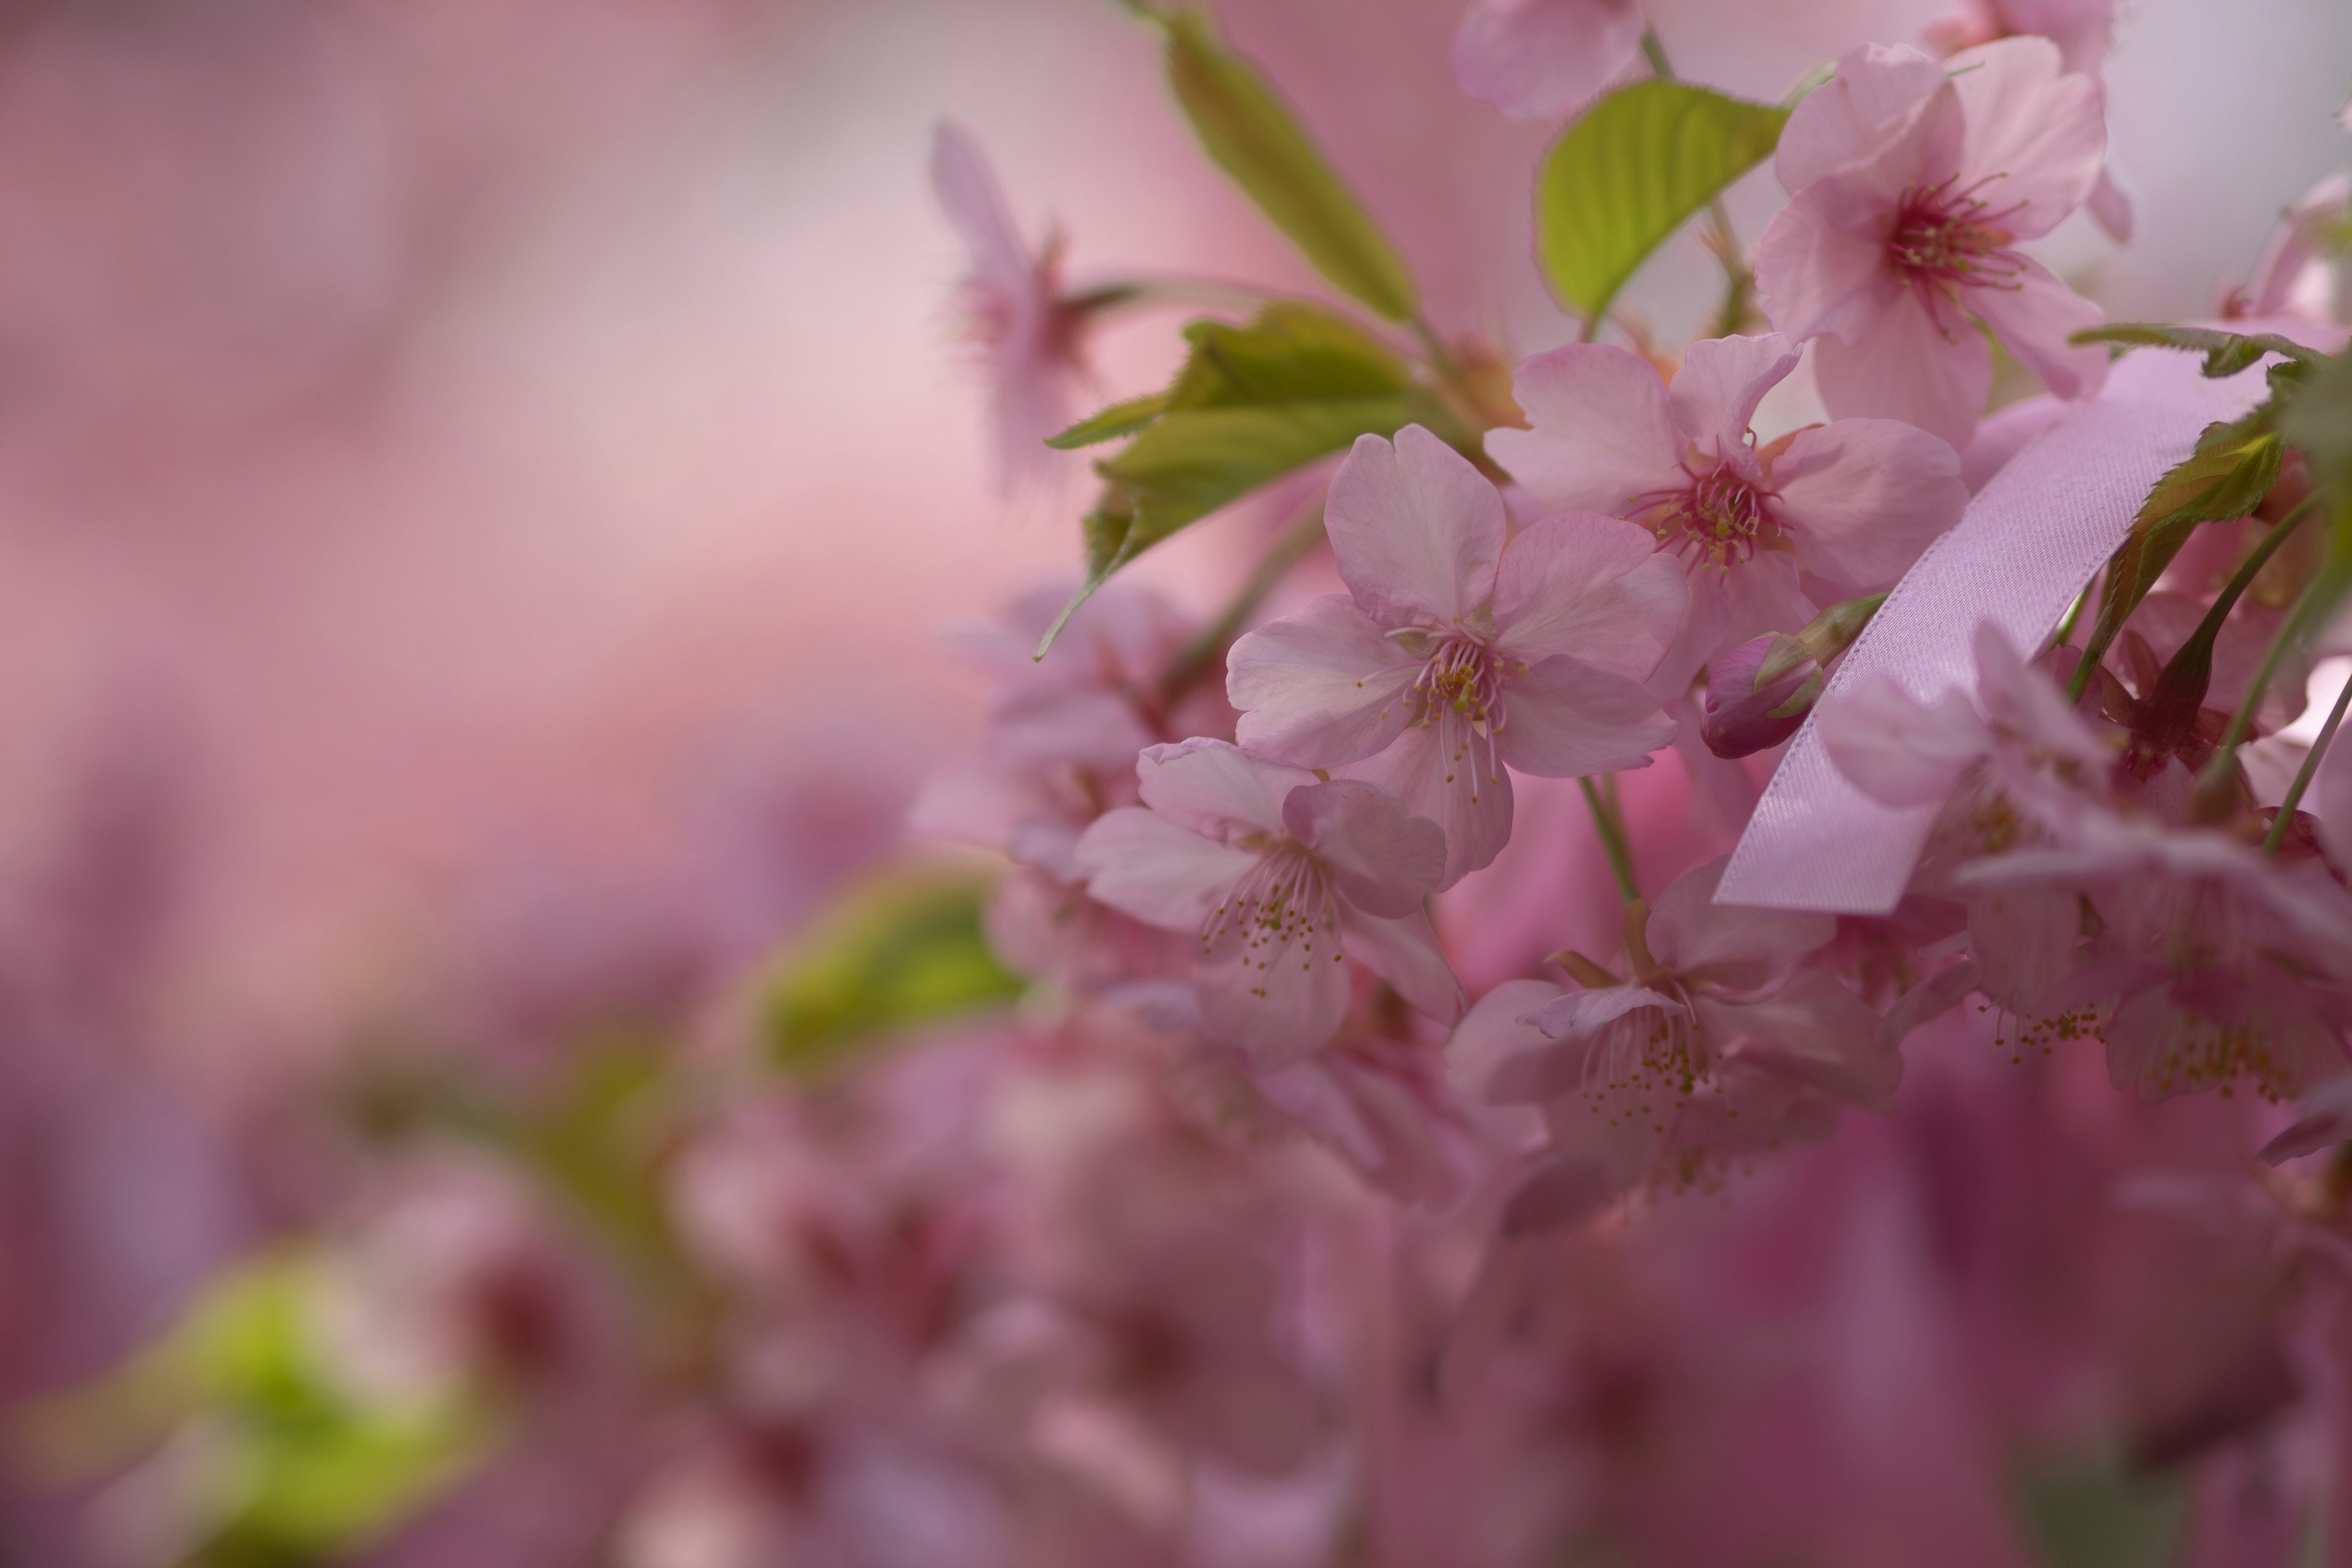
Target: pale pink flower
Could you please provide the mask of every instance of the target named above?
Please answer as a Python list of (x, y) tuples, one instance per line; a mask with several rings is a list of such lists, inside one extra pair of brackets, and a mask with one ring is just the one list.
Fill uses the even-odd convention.
[(1580, 513), (1546, 518), (1509, 537), (1500, 494), (1468, 461), (1419, 426), (1406, 426), (1394, 443), (1361, 437), (1334, 480), (1326, 512), (1335, 560), (1349, 595), (1327, 596), (1238, 640), (1228, 658), (1228, 698), (1242, 713), (1236, 734), (1241, 745), (1309, 769), (1342, 768), (1393, 792), (1410, 810), (1441, 825), (1448, 847), (1441, 888), (1493, 861), (1511, 835), (1512, 796), (1506, 767), (1542, 776), (1578, 776), (1641, 767), (1674, 730), (1643, 686), (1684, 615), (1683, 574), (1643, 531), (1615, 519)]
[(1834, 79), (1800, 103), (1781, 134), (1775, 168), (1792, 199), (1768, 228), (1758, 251), (1757, 276), (1773, 326), (1801, 341), (1818, 340), (1814, 370), (1830, 412), (1894, 415), (1963, 447), (1982, 414), (1991, 383), (1991, 360), (1979, 323), (2062, 398), (2084, 398), (2103, 385), (2107, 360), (2102, 345), (2072, 346), (2068, 335), (2100, 323), (2100, 310), (2014, 247), (2047, 233), (2089, 196), (2104, 161), (2103, 91), (2094, 79), (2064, 73), (2058, 47), (2042, 37), (1998, 40), (1941, 64), (1910, 48), (1865, 47), (1845, 56)]
[(1457, 31), (1453, 56), (1455, 80), (1466, 96), (1491, 104), (1514, 121), (1560, 120), (1597, 95), (1638, 57), (1644, 21), (1637, 0), (1475, 0)]
[[(2063, 70), (2097, 79), (2113, 42), (2116, 0), (1962, 0), (1957, 12), (1931, 25), (1923, 32), (1929, 47), (1939, 56), (1949, 56), (2005, 37), (2037, 34), (2059, 47)], [(2100, 226), (2117, 244), (2129, 242), (2135, 226), (2132, 205), (2104, 167), (2085, 205)]]
[(1629, 975), (1620, 984), (1570, 990), (1535, 980), (1508, 983), (1480, 1001), (1455, 1032), (1447, 1052), (1456, 1084), (1474, 1100), (1543, 1106), (1557, 1166), (1524, 1191), (1537, 1214), (1550, 1206), (1534, 1194), (1586, 1193), (1578, 1167), (1595, 1169), (1615, 1191), (1645, 1182), (1678, 1188), (1717, 1181), (1727, 1157), (1824, 1132), (1842, 1104), (1880, 1105), (1898, 1084), (1902, 1062), (1878, 1013), (1828, 973), (1798, 966), (1837, 934), (1833, 917), (1714, 905), (1723, 858), (1678, 878), (1649, 913), (1636, 908), (1628, 921)]
[(1996, 856), (1962, 868), (1957, 879), (1968, 889), (2051, 891), (2079, 913), (2068, 922), (2076, 941), (2055, 943), (2074, 971), (2047, 992), (2044, 1010), (2097, 1014), (2113, 1081), (2150, 1100), (2242, 1084), (2267, 1100), (2288, 1099), (2347, 1071), (2346, 1030), (2352, 1026), (2352, 899), (2314, 859), (2285, 866), (2215, 830), (2182, 829), (2091, 810), (2072, 824), (2063, 841)]
[(1306, 1056), (1332, 1037), (1346, 1014), (1351, 992), (1347, 957), (1390, 983), (1409, 1003), (1445, 1023), (1459, 1016), (1463, 998), (1421, 905), (1437, 885), (1446, 859), (1443, 832), (1386, 792), (1360, 780), (1318, 781), (1313, 773), (1245, 752), (1226, 742), (1199, 739), (1147, 749), (1137, 765), (1143, 806), (1111, 811), (1088, 829), (1076, 851), (1094, 899), (1150, 925), (1199, 933), (1192, 981), (1208, 1031), (1271, 1067)]
[(1759, 449), (1749, 426), (1759, 400), (1797, 365), (1800, 353), (1785, 336), (1706, 340), (1692, 345), (1670, 386), (1643, 357), (1612, 345), (1572, 344), (1523, 361), (1514, 380), (1515, 395), (1534, 427), (1490, 431), (1488, 452), (1542, 503), (1631, 518), (1656, 531), (1663, 549), (1683, 562), (1690, 582), (1690, 613), (1684, 631), (1657, 670), (1653, 689), (1677, 693), (1713, 655), (1768, 632), (1799, 630), (1826, 604), (1894, 584), (1931, 541), (1955, 523), (1968, 500), (1957, 455), (1944, 440), (1894, 420), (1858, 417), (1805, 429)]
[(2341, 173), (2324, 177), (2282, 216), (2266, 242), (2250, 281), (2242, 290), (2231, 290), (2222, 302), (2221, 313), (2226, 319), (2289, 316), (2323, 323), (2336, 321), (2343, 244), (2340, 237), (2331, 244), (2329, 231), (2342, 229), (2352, 212), (2352, 176)]
[(986, 158), (970, 136), (953, 125), (940, 125), (935, 133), (930, 173), (936, 196), (969, 252), (971, 266), (961, 285), (966, 330), (982, 355), (991, 395), (990, 415), (1000, 487), (1006, 489), (1045, 470), (1054, 455), (1042, 442), (1069, 425), (1073, 387), (1083, 372), (1082, 333), (1090, 317), (1106, 301), (1098, 297), (1064, 295), (1061, 276), (1062, 242), (1057, 233), (1034, 253), (1024, 239)]

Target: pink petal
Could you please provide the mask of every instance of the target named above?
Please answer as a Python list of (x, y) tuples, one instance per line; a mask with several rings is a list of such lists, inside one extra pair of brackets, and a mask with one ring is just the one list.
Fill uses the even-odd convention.
[(1283, 832), (1282, 804), (1292, 788), (1317, 782), (1309, 772), (1247, 753), (1230, 743), (1208, 738), (1194, 738), (1181, 742), (1148, 747), (1138, 759), (1137, 771), (1143, 803), (1184, 827), (1221, 840), (1239, 831)]
[(2316, 801), (2307, 800), (2305, 809), (2312, 811), (2319, 817), (2321, 838), (2341, 864), (2352, 863), (2352, 741), (2332, 744), (2317, 772), (2312, 791)]
[[(1916, 290), (1901, 289), (1867, 334), (1856, 340), (1822, 339), (1815, 345), (1815, 375), (1824, 405), (1833, 416), (1892, 417), (1916, 426), (1957, 448), (1966, 446), (1983, 411), (1991, 385), (1991, 353), (1981, 335), (1962, 320), (1948, 333), (1923, 306)], [(1969, 290), (1971, 307), (1996, 290)]]
[(1705, 454), (1718, 458), (1743, 456), (1748, 450), (1748, 431), (1756, 408), (1765, 394), (1787, 376), (1799, 362), (1800, 353), (1786, 336), (1777, 332), (1757, 337), (1733, 336), (1698, 341), (1689, 347), (1668, 392), (1669, 412), (1683, 437)]
[(1833, 79), (1806, 96), (1796, 107), (1783, 129), (1776, 153), (1775, 172), (1784, 190), (1794, 195), (1819, 180), (1855, 169), (1880, 158), (1911, 129), (1931, 116), (1947, 117), (1950, 110), (1937, 101), (1949, 85), (1942, 66), (1909, 47), (1864, 45), (1841, 58)]
[(1340, 896), (1358, 908), (1382, 919), (1394, 919), (1416, 910), (1444, 874), (1447, 848), (1442, 830), (1428, 819), (1410, 815), (1400, 800), (1360, 780), (1343, 779), (1294, 788), (1285, 802), (1283, 821), (1292, 836), (1309, 847), (1331, 876)]
[(1412, 717), (1407, 693), (1423, 663), (1403, 654), (1344, 594), (1319, 597), (1297, 614), (1266, 625), (1235, 641), (1227, 657), (1227, 696), (1241, 714), (1236, 740), (1244, 748), (1309, 768), (1340, 766), (1388, 745)]
[(1489, 601), (1507, 526), (1499, 493), (1467, 460), (1419, 425), (1400, 429), (1393, 445), (1373, 435), (1360, 437), (1333, 481), (1327, 505), (1327, 524), (1339, 574), (1365, 613), (1383, 625), (1452, 624)]
[(1772, 631), (1796, 633), (1813, 618), (1819, 609), (1801, 589), (1795, 559), (1784, 551), (1766, 551), (1727, 569), (1704, 565), (1690, 577), (1691, 612), (1683, 632), (1648, 683), (1650, 689), (1664, 696), (1680, 696), (1702, 668), (1719, 653)]
[(1499, 765), (1489, 767), (1486, 742), (1475, 736), (1447, 708), (1434, 723), (1411, 727), (1387, 750), (1349, 767), (1349, 775), (1380, 785), (1402, 800), (1411, 813), (1438, 824), (1449, 846), (1446, 868), (1439, 890), (1451, 886), (1467, 872), (1490, 865), (1510, 838), (1513, 796), (1507, 773)]
[(1522, 1093), (1526, 1081), (1549, 1080), (1549, 1069), (1527, 1064), (1546, 1062), (1560, 1054), (1556, 1043), (1523, 1018), (1566, 994), (1559, 986), (1535, 979), (1504, 981), (1479, 1001), (1458, 1024), (1445, 1047), (1447, 1078), (1463, 1098), (1479, 1103), (1548, 1098), (1549, 1093)]
[(1637, 679), (1648, 678), (1681, 626), (1688, 595), (1680, 563), (1658, 552), (1654, 535), (1633, 523), (1587, 511), (1545, 518), (1517, 534), (1503, 553), (1494, 606), (1497, 649), (1527, 662), (1556, 654), (1572, 655), (1593, 668)]
[(1775, 509), (1793, 532), (1797, 559), (1805, 570), (1864, 591), (1892, 585), (1931, 542), (1956, 523), (1969, 500), (1958, 455), (1946, 441), (1904, 423), (1879, 419), (1845, 419), (1800, 432), (1773, 464), (1771, 481), (1780, 497)]
[(990, 285), (1015, 293), (1034, 289), (1034, 265), (1018, 232), (993, 172), (974, 140), (959, 127), (943, 123), (935, 130), (930, 171), (935, 195), (971, 253), (976, 276)]
[(1555, 656), (1537, 663), (1507, 685), (1507, 721), (1499, 737), (1501, 756), (1508, 766), (1539, 776), (1574, 777), (1647, 767), (1649, 753), (1672, 742), (1675, 727), (1643, 684), (1622, 676), (1600, 671), (1569, 656)]
[(1967, 119), (1959, 183), (1987, 203), (2000, 226), (2023, 240), (2045, 235), (2088, 197), (2103, 167), (2106, 147), (2104, 94), (2095, 77), (2065, 74), (2058, 47), (2045, 37), (2020, 35), (1966, 51), (1946, 63)]
[(1832, 333), (1850, 342), (1874, 332), (1882, 317), (1898, 302), (1903, 291), (1888, 259), (1887, 244), (1895, 220), (1894, 208), (1834, 177), (1808, 186), (1774, 216), (1759, 244), (1756, 264), (1757, 288), (1772, 326), (1799, 342)]
[(2095, 395), (2104, 384), (2109, 362), (2104, 344), (2072, 345), (2068, 335), (2101, 325), (2105, 315), (2096, 304), (2074, 291), (2040, 264), (2028, 258), (2014, 288), (1975, 288), (1966, 290), (1965, 300), (2011, 353), (2061, 398), (2078, 399)]
[(1248, 1052), (1255, 1065), (1271, 1069), (1297, 1061), (1329, 1041), (1345, 1017), (1350, 993), (1349, 974), (1337, 944), (1324, 939), (1307, 942), (1294, 937), (1254, 945), (1236, 944), (1223, 961), (1196, 963), (1192, 972), (1194, 989), (1210, 1036)]
[(1523, 1016), (1520, 1021), (1550, 1040), (1592, 1041), (1609, 1026), (1628, 1014), (1649, 1007), (1675, 1013), (1682, 1005), (1671, 996), (1638, 985), (1627, 984), (1561, 993)]
[(1714, 903), (1714, 898), (1728, 858), (1719, 858), (1685, 872), (1661, 894), (1651, 915), (1645, 940), (1658, 963), (1681, 974), (1701, 976), (1734, 989), (1752, 990), (1769, 984), (1836, 935), (1834, 917)]
[(1623, 515), (1634, 498), (1687, 483), (1681, 466), (1683, 445), (1668, 411), (1666, 387), (1647, 360), (1615, 345), (1571, 344), (1524, 360), (1514, 375), (1514, 395), (1533, 426), (1530, 430), (1494, 429), (1486, 435), (1486, 451), (1530, 493), (1550, 507)]
[(1761, 1002), (1733, 1005), (1702, 998), (1696, 1005), (1710, 1035), (1724, 1047), (1740, 1040), (1758, 1043), (1736, 1047), (1738, 1055), (1841, 1100), (1867, 1105), (1882, 1104), (1899, 1084), (1903, 1061), (1878, 1013), (1828, 973), (1801, 972), (1776, 994)]
[(1996, 409), (1982, 421), (1961, 456), (1961, 477), (1972, 493), (1982, 489), (2011, 458), (2059, 421), (2068, 410), (2064, 402), (2044, 394)]
[(1425, 913), (1417, 909), (1401, 918), (1382, 919), (1344, 905), (1339, 911), (1339, 941), (1348, 956), (1385, 981), (1415, 1009), (1444, 1025), (1451, 1026), (1463, 1015), (1466, 998), (1451, 970)]
[(1456, 82), (1466, 96), (1493, 105), (1514, 121), (1559, 120), (1591, 98), (1629, 65), (1638, 52), (1643, 22), (1635, 0), (1477, 0), (1465, 16), (1454, 44), (1453, 61)]
[(2134, 235), (2136, 226), (2134, 209), (2130, 197), (2114, 180), (2111, 173), (2104, 166), (2086, 203), (2095, 220), (2112, 241), (2118, 245), (2129, 244)]
[(1994, 739), (1964, 695), (1948, 689), (1929, 706), (1916, 701), (1883, 672), (1828, 700), (1818, 708), (1814, 721), (1832, 761), (1861, 791), (1884, 804), (1899, 806), (1928, 804), (1942, 800), (1969, 765), (1990, 752)]
[(1199, 931), (1223, 895), (1255, 862), (1255, 857), (1212, 841), (1146, 809), (1129, 807), (1109, 812), (1089, 826), (1074, 851), (1076, 867), (1087, 877), (1089, 895), (1103, 903), (1145, 923), (1171, 930)]

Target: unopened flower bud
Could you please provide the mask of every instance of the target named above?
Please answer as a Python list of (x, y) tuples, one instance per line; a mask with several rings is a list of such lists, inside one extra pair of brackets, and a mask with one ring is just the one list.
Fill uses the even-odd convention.
[(1741, 645), (1715, 658), (1709, 668), (1701, 732), (1707, 748), (1719, 757), (1734, 760), (1780, 743), (1800, 729), (1821, 687), (1819, 665), (1801, 652), (1794, 665), (1759, 688), (1757, 676), (1777, 644), (1792, 642), (1785, 634), (1770, 634)]

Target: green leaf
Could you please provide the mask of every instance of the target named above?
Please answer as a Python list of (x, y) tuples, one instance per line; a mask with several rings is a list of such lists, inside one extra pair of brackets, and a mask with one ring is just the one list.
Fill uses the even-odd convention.
[(1040, 644), (1042, 658), (1075, 610), (1117, 571), (1172, 533), (1276, 479), (1345, 448), (1364, 434), (1391, 435), (1404, 424), (1418, 421), (1474, 451), (1476, 445), (1432, 391), (1415, 385), (1406, 364), (1374, 336), (1330, 310), (1291, 300), (1267, 305), (1244, 326), (1199, 320), (1185, 328), (1192, 352), (1162, 399), (1159, 416), (1141, 426), (1127, 447), (1097, 465), (1108, 486), (1084, 522), (1087, 573), (1083, 585)]
[(1227, 173), (1330, 283), (1389, 321), (1408, 321), (1418, 310), (1417, 287), (1399, 255), (1258, 69), (1225, 47), (1211, 20), (1199, 10), (1186, 9), (1160, 17), (1168, 33), (1167, 67), (1171, 86), (1210, 157)]
[(1023, 984), (996, 960), (985, 940), (981, 918), (984, 883), (966, 875), (910, 868), (866, 884), (827, 911), (783, 959), (767, 986), (764, 1012), (772, 1059), (787, 1072), (806, 1076), (837, 1064), (865, 1045), (916, 1027), (1011, 1001)]
[(1145, 395), (1115, 404), (1045, 439), (1045, 446), (1058, 450), (1077, 449), (1129, 435), (1144, 427), (1163, 412), (1169, 400), (1167, 393)]
[(2016, 1489), (2016, 1507), (2049, 1568), (2168, 1568), (2179, 1553), (2189, 1499), (2178, 1479), (2132, 1474), (2111, 1463), (2081, 1460), (2066, 1464), (2039, 1467), (2021, 1478)]
[(1695, 213), (1772, 152), (1790, 110), (1737, 100), (1696, 86), (1650, 79), (1612, 92), (1567, 130), (1548, 156), (1538, 178), (1537, 210), (1539, 257), (1562, 302), (1591, 319), (1600, 316), (1645, 258)]
[(2208, 426), (2192, 455), (2158, 479), (2125, 541), (2109, 563), (2098, 619), (2088, 641), (2082, 668), (2094, 668), (2199, 523), (2236, 520), (2252, 512), (2276, 479), (2284, 453), (2284, 440), (2270, 428), (2267, 404), (2242, 421)]
[(2147, 323), (2115, 323), (2073, 334), (2069, 341), (2077, 344), (2105, 342), (2132, 346), (2164, 347), (2204, 353), (2203, 375), (2222, 378), (2244, 370), (2270, 353), (2279, 353), (2298, 363), (2314, 364), (2323, 356), (2292, 341), (2273, 334), (2247, 335), (2209, 329)]

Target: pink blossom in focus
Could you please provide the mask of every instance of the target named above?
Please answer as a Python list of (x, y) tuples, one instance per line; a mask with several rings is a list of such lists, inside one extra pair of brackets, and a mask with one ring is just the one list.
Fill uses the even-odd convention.
[(1386, 792), (1359, 780), (1318, 781), (1315, 775), (1206, 738), (1147, 749), (1137, 767), (1143, 806), (1113, 810), (1087, 831), (1075, 854), (1095, 900), (1160, 929), (1198, 932), (1192, 984), (1209, 1032), (1271, 1067), (1305, 1057), (1338, 1030), (1349, 999), (1349, 957), (1391, 984), (1409, 1003), (1445, 1023), (1459, 1016), (1463, 998), (1420, 904), (1437, 886), (1446, 860), (1443, 832)]
[[(2063, 69), (2097, 79), (2113, 42), (2116, 0), (1961, 0), (1958, 10), (1923, 30), (1930, 50), (1945, 58), (2004, 37), (2034, 34), (2048, 38), (2060, 48)], [(2104, 230), (2118, 244), (2129, 242), (2135, 226), (2131, 202), (2104, 166), (2085, 205)]]
[(1529, 492), (1546, 504), (1632, 518), (1656, 531), (1663, 550), (1683, 562), (1690, 584), (1690, 617), (1654, 675), (1654, 689), (1676, 694), (1713, 656), (1764, 633), (1799, 630), (1826, 604), (1893, 584), (1932, 540), (1955, 523), (1969, 500), (1954, 450), (1938, 437), (1890, 419), (1855, 418), (1808, 428), (1759, 449), (1749, 426), (1759, 399), (1795, 368), (1800, 355), (1785, 336), (1707, 340), (1692, 345), (1670, 386), (1643, 357), (1612, 345), (1571, 344), (1524, 361), (1515, 376), (1514, 394), (1534, 427), (1490, 431), (1488, 451)]
[(1780, 137), (1775, 169), (1792, 199), (1769, 227), (1758, 249), (1757, 276), (1773, 326), (1800, 341), (1819, 340), (1814, 369), (1830, 412), (1900, 417), (1963, 447), (1982, 414), (1991, 384), (1990, 351), (1976, 329), (1979, 323), (2061, 398), (2084, 398), (2105, 383), (2105, 350), (2069, 344), (2068, 334), (2100, 324), (2102, 312), (2014, 246), (2046, 234), (2089, 196), (2105, 159), (2104, 94), (2095, 79), (2064, 72), (2057, 46), (2041, 37), (2008, 37), (1938, 63), (1911, 48), (1866, 46), (1843, 57), (1835, 79), (1797, 106)]
[(1510, 837), (1512, 795), (1506, 767), (1544, 776), (1576, 776), (1642, 767), (1673, 731), (1643, 687), (1685, 611), (1682, 574), (1637, 527), (1591, 513), (1547, 517), (1508, 538), (1500, 494), (1469, 462), (1423, 428), (1408, 425), (1394, 442), (1360, 437), (1333, 483), (1326, 516), (1339, 572), (1350, 594), (1328, 596), (1237, 641), (1228, 659), (1228, 698), (1242, 713), (1236, 736), (1242, 745), (1306, 768), (1349, 768), (1443, 826), (1448, 846), (1441, 889), (1494, 860)]
[(987, 374), (999, 484), (1005, 490), (1046, 470), (1054, 455), (1042, 442), (1069, 424), (1071, 386), (1083, 367), (1081, 332), (1092, 307), (1061, 292), (1061, 241), (1057, 234), (1034, 255), (1022, 237), (992, 171), (976, 143), (958, 127), (942, 124), (935, 133), (930, 172), (935, 195), (970, 252), (972, 266), (962, 285), (967, 328), (981, 352)]
[(1726, 861), (1718, 859), (1677, 879), (1650, 912), (1638, 907), (1628, 916), (1629, 973), (1622, 983), (1568, 991), (1540, 981), (1510, 982), (1480, 1002), (1453, 1036), (1448, 1059), (1465, 1093), (1491, 1103), (1538, 1102), (1547, 1116), (1554, 1166), (1523, 1192), (1556, 1198), (1593, 1192), (1575, 1173), (1588, 1166), (1613, 1191), (1648, 1180), (1678, 1188), (1717, 1180), (1726, 1155), (1825, 1131), (1839, 1104), (1881, 1104), (1898, 1083), (1902, 1063), (1877, 1012), (1827, 973), (1798, 966), (1837, 934), (1832, 917), (1717, 906), (1711, 901)]
[(1597, 95), (1637, 57), (1645, 23), (1637, 0), (1474, 0), (1455, 37), (1453, 55), (1454, 77), (1464, 94), (1493, 105), (1513, 121), (1552, 121), (1563, 118)]

